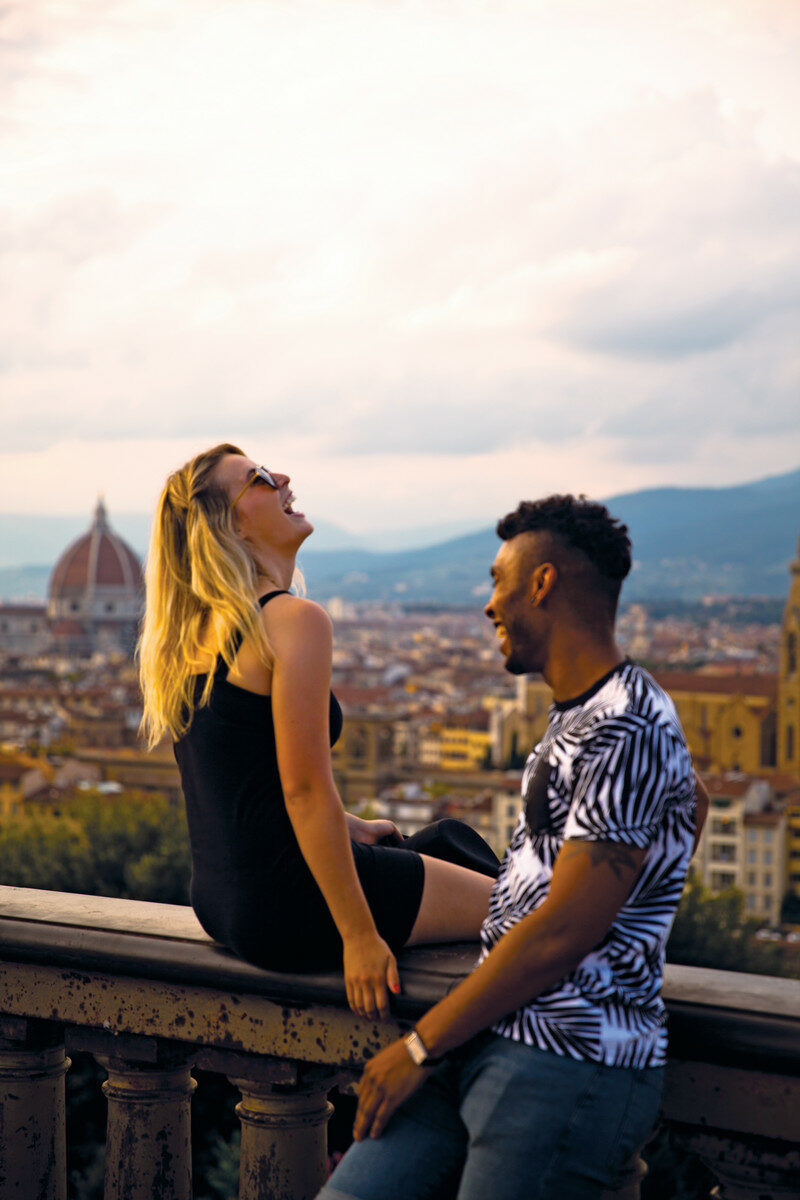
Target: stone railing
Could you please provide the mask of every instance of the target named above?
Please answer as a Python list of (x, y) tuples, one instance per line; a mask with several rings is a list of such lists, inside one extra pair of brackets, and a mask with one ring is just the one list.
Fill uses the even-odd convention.
[[(251, 967), (218, 948), (203, 933), (190, 910), (178, 907), (0, 887), (0, 1197), (4, 1200), (63, 1200), (66, 1195), (64, 1084), (69, 1052), (90, 1051), (107, 1071), (108, 1120), (105, 1175), (105, 1200), (187, 1200), (191, 1197), (190, 1122), (191, 1067), (220, 1072), (233, 1080), (242, 1097), (236, 1109), (242, 1125), (240, 1200), (303, 1200), (314, 1196), (326, 1175), (327, 1091), (336, 1083), (355, 1079), (364, 1061), (450, 988), (473, 965), (474, 945), (420, 949), (402, 956), (403, 995), (393, 1002), (395, 1018), (382, 1024), (358, 1019), (346, 1007), (340, 976), (279, 976)], [(800, 1196), (800, 982), (672, 966), (664, 990), (671, 1016), (671, 1049), (663, 1111), (681, 1140), (711, 1168), (719, 1182), (718, 1197), (763, 1199)], [(638, 1196), (635, 1163), (627, 1190), (617, 1195)]]

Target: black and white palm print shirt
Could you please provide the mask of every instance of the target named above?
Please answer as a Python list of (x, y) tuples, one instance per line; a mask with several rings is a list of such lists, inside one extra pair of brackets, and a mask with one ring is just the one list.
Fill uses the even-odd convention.
[(691, 853), (695, 822), (694, 776), (689, 752), (672, 702), (643, 668), (625, 661), (577, 699), (551, 706), (546, 734), (527, 759), (522, 782), (523, 811), (501, 869), (482, 930), (483, 957), (511, 927), (542, 904), (548, 895), (554, 862), (565, 839), (611, 842), (649, 850), (635, 884), (606, 937), (571, 973), (527, 1005), (506, 1016), (493, 1027), (497, 1034), (573, 1058), (635, 1068), (664, 1065), (666, 1058), (666, 1015), (660, 995), (665, 945), (681, 894)]

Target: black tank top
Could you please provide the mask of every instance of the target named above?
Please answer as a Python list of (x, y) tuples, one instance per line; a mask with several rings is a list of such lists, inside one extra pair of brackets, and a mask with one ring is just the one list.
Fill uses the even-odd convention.
[[(289, 902), (299, 877), (309, 876), (286, 810), (278, 767), (270, 696), (258, 695), (229, 683), (226, 664), (220, 654), (216, 664), (209, 703), (194, 710), (190, 728), (174, 747), (185, 799), (193, 866), (190, 902), (207, 933), (245, 957), (261, 956), (270, 926), (279, 916), (281, 906)], [(330, 737), (332, 746), (341, 732), (342, 711), (332, 692), (330, 702)], [(258, 599), (261, 607), (286, 590), (276, 590)], [(198, 700), (207, 676), (199, 675), (194, 689)], [(233, 652), (237, 651), (242, 640), (240, 632), (234, 637)]]

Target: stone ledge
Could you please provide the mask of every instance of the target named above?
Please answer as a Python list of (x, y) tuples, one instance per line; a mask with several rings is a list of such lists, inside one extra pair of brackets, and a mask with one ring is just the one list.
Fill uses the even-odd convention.
[[(290, 974), (270, 972), (244, 962), (206, 936), (190, 908), (185, 907), (0, 886), (0, 960), (58, 970), (153, 981), (189, 989), (205, 988), (229, 995), (246, 995), (297, 1008), (305, 1005), (347, 1007), (342, 978), (338, 973)], [(782, 1075), (800, 1075), (800, 981), (670, 965), (666, 968), (664, 995), (670, 1018), (671, 1056), (740, 1067), (776, 1070)], [(400, 1020), (412, 1020), (449, 991), (474, 965), (478, 951), (472, 942), (411, 949), (399, 957), (404, 994), (392, 1000), (392, 1013)]]

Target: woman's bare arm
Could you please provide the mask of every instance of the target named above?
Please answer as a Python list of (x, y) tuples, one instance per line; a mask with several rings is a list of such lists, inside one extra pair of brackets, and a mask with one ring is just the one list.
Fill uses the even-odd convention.
[(332, 774), (329, 731), (330, 678), (332, 653), (331, 622), (324, 610), (310, 601), (288, 596), (276, 598), (262, 616), (274, 654), (271, 696), (278, 762), (285, 803), (300, 849), (324, 897), (344, 944), (344, 966), (348, 1000), (354, 1011), (370, 1017), (389, 1015), (387, 986), (399, 991), (398, 967), (388, 946), (379, 936), (356, 873), (344, 811)]

